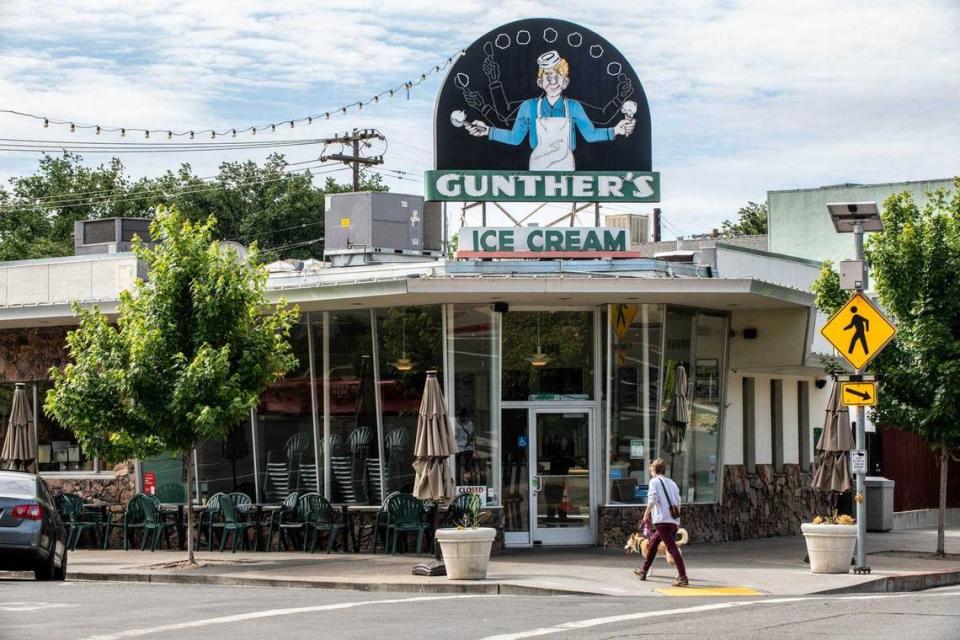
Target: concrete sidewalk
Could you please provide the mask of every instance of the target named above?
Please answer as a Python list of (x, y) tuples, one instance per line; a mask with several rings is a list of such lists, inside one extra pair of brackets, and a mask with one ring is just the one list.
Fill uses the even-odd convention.
[(260, 586), (306, 587), (371, 591), (500, 593), (505, 594), (579, 594), (620, 596), (701, 595), (800, 595), (830, 592), (841, 593), (910, 590), (960, 583), (960, 528), (947, 530), (947, 559), (932, 558), (937, 530), (927, 528), (868, 535), (870, 575), (812, 575), (804, 562), (805, 546), (802, 536), (684, 547), (684, 553), (692, 589), (668, 590), (674, 578), (673, 568), (658, 558), (649, 581), (642, 583), (631, 574), (640, 559), (636, 556), (625, 556), (622, 550), (587, 548), (512, 550), (493, 556), (486, 581), (452, 581), (444, 577), (420, 577), (411, 575), (413, 565), (431, 560), (429, 556), (326, 553), (198, 553), (199, 559), (208, 564), (196, 569), (170, 569), (162, 565), (184, 559), (185, 552), (159, 552), (78, 550), (71, 553), (68, 576), (73, 579)]

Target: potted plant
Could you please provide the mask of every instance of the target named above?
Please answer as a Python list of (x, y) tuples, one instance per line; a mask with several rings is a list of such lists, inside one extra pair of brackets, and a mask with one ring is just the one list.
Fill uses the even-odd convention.
[(835, 510), (832, 516), (816, 516), (811, 523), (802, 523), (801, 528), (806, 541), (811, 573), (848, 573), (855, 548), (857, 531), (855, 520), (849, 515), (838, 515)]
[(479, 501), (476, 501), (456, 527), (437, 529), (436, 539), (441, 549), (448, 579), (459, 580), (478, 580), (486, 577), (492, 545), (496, 535), (496, 528), (479, 526), (490, 514), (480, 512)]

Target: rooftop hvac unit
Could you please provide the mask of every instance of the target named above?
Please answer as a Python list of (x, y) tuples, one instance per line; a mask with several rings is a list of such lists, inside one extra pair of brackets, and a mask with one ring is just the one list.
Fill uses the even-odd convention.
[(128, 252), (132, 250), (134, 236), (138, 236), (147, 243), (151, 244), (150, 240), (149, 227), (151, 220), (143, 218), (107, 218), (92, 220), (78, 221), (74, 222), (74, 237), (75, 255), (86, 255), (104, 253), (113, 253)]
[(427, 215), (422, 197), (388, 192), (352, 192), (327, 195), (325, 202), (325, 256), (335, 266), (416, 260), (438, 257), (441, 218), (433, 208)]
[(635, 246), (643, 243), (648, 242), (649, 221), (648, 216), (641, 214), (610, 214), (605, 217), (605, 222), (606, 226), (616, 228), (624, 228), (628, 229), (631, 245)]

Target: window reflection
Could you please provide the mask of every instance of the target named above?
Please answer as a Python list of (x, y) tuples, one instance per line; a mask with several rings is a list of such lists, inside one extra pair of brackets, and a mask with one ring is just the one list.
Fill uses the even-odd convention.
[(453, 400), (455, 406), (447, 407), (453, 421), (458, 445), (462, 452), (457, 456), (456, 473), (457, 484), (471, 486), (491, 486), (493, 481), (492, 471), (494, 444), (491, 415), (493, 394), (500, 392), (494, 388), (497, 363), (495, 358), (496, 316), (487, 306), (476, 307), (458, 304), (453, 311), (452, 346), (452, 361), (455, 374)]
[(332, 501), (346, 503), (378, 503), (381, 499), (380, 475), (377, 441), (377, 424), (371, 317), (370, 310), (329, 312), (329, 369), (325, 374), (330, 387), (330, 440)]
[[(290, 338), (293, 353), (299, 364), (279, 381), (269, 386), (262, 396), (256, 415), (261, 498), (269, 502), (280, 502), (291, 490), (320, 491), (322, 478), (315, 460), (312, 433), (312, 409), (310, 385), (307, 318), (302, 318), (301, 322), (292, 328)], [(223, 443), (209, 443), (207, 447), (220, 447), (220, 451), (236, 455), (241, 462), (247, 460), (243, 450), (245, 443), (241, 436), (242, 428), (238, 426)], [(225, 458), (216, 470), (216, 478), (232, 477), (232, 463)], [(201, 474), (201, 493), (204, 478)]]
[(658, 305), (617, 304), (610, 307), (611, 361), (612, 382), (611, 386), (609, 495), (612, 503), (646, 503), (645, 487), (647, 483), (649, 462), (655, 457), (658, 432), (658, 407), (663, 319), (663, 308)]
[(503, 371), (502, 376), (503, 400), (584, 400), (593, 398), (593, 311), (512, 311), (505, 314), (503, 320)]
[(376, 310), (381, 401), (383, 420), (384, 494), (396, 491), (411, 492), (414, 484), (413, 449), (420, 407), (427, 371), (436, 370), (442, 388), (443, 383), (442, 360), (442, 310), (440, 306), (412, 306)]

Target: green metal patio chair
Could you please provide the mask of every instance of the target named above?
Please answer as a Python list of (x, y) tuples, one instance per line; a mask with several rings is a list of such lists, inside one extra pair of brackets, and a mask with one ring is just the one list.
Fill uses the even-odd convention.
[(324, 497), (317, 494), (306, 494), (307, 506), (304, 513), (304, 551), (306, 551), (307, 541), (310, 536), (311, 528), (313, 533), (309, 551), (313, 554), (321, 532), (328, 533), (327, 553), (330, 553), (339, 534), (343, 534), (343, 543), (344, 551), (347, 551), (347, 541), (345, 533), (345, 525), (336, 521), (335, 513), (331, 504)]
[(299, 496), (296, 510), (294, 514), (288, 514), (284, 521), (279, 523), (277, 527), (278, 532), (277, 550), (280, 551), (280, 545), (283, 540), (288, 540), (290, 535), (294, 533), (303, 533), (304, 537), (304, 551), (306, 548), (306, 524), (311, 507), (311, 497), (320, 495), (315, 493), (308, 493)]
[(300, 492), (295, 491), (287, 494), (282, 503), (279, 510), (272, 513), (268, 521), (268, 534), (266, 546), (266, 550), (269, 551), (272, 543), (274, 533), (276, 532), (278, 537), (277, 542), (277, 551), (279, 551), (280, 545), (280, 530), (281, 525), (297, 520), (298, 504)]
[(222, 521), (213, 523), (213, 528), (221, 529), (220, 546), (221, 553), (224, 549), (227, 537), (232, 534), (231, 552), (235, 553), (240, 542), (245, 550), (249, 548), (246, 533), (251, 529), (257, 529), (257, 523), (243, 520), (237, 506), (229, 496), (224, 496), (218, 501)]
[(207, 549), (208, 551), (212, 550), (212, 546), (214, 523), (220, 515), (220, 500), (228, 498), (227, 494), (220, 492), (211, 496), (208, 500), (204, 509), (199, 514), (197, 521), (197, 530), (198, 548), (199, 544), (200, 532), (203, 532), (204, 523), (206, 523)]
[(99, 513), (92, 511), (87, 511), (84, 507), (84, 501), (80, 496), (68, 493), (62, 493), (55, 498), (55, 502), (67, 529), (67, 546), (69, 550), (75, 550), (81, 534), (85, 531), (92, 530), (95, 537), (96, 546), (100, 547), (100, 533), (101, 519)]
[(421, 554), (424, 533), (430, 526), (425, 520), (426, 511), (423, 502), (410, 494), (397, 494), (392, 497), (388, 503), (388, 535), (392, 534), (391, 543), (391, 553), (396, 554), (399, 537), (400, 533), (417, 532), (417, 554)]
[(128, 503), (124, 515), (123, 523), (124, 535), (124, 550), (129, 549), (129, 536), (137, 529), (142, 530), (140, 549), (145, 550), (148, 538), (152, 532), (153, 538), (150, 551), (158, 550), (162, 534), (167, 533), (170, 528), (175, 528), (175, 524), (165, 520), (159, 508), (161, 504), (156, 497), (143, 494), (136, 494)]

